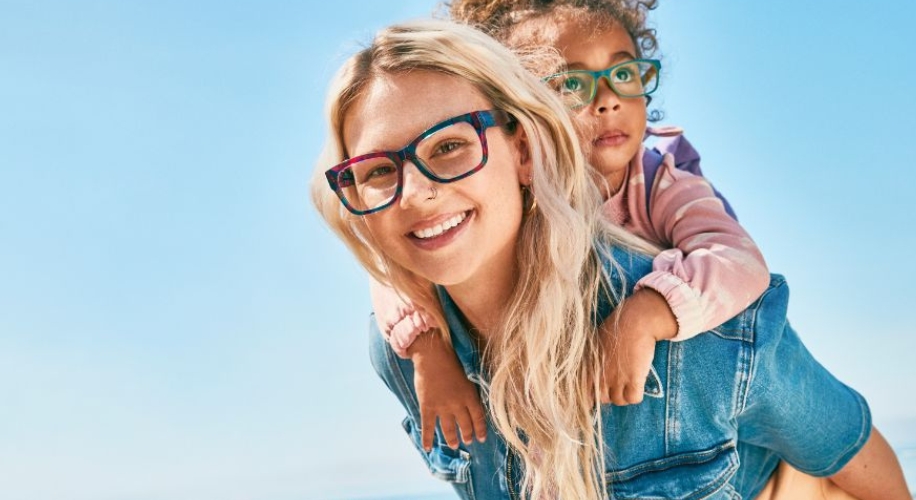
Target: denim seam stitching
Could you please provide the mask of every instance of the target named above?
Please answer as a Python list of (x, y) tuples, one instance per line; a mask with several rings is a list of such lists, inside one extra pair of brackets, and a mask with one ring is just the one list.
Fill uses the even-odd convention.
[(392, 372), (401, 392), (406, 395), (412, 406), (409, 410), (415, 410), (411, 413), (420, 417), (419, 403), (417, 399), (407, 382), (400, 365), (393, 351), (390, 346), (386, 344), (386, 356), (390, 365), (394, 368)]

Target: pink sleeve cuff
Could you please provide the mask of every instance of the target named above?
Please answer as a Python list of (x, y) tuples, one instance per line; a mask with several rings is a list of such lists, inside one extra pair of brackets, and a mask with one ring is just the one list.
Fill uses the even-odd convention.
[(636, 283), (635, 290), (642, 288), (650, 288), (661, 294), (666, 300), (678, 323), (678, 333), (671, 341), (680, 341), (689, 339), (704, 331), (703, 325), (707, 322), (701, 313), (704, 309), (699, 291), (691, 287), (688, 283), (669, 272), (653, 271), (646, 275)]

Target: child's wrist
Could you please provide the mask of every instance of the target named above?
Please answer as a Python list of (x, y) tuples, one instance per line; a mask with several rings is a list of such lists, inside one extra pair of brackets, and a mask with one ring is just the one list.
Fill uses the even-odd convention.
[(442, 351), (445, 347), (442, 337), (436, 329), (430, 329), (425, 332), (421, 332), (414, 340), (407, 349), (407, 355), (415, 365), (420, 362), (431, 357), (436, 353)]
[(642, 288), (633, 294), (629, 300), (633, 301), (630, 308), (631, 318), (640, 324), (639, 330), (650, 336), (656, 341), (669, 340), (675, 337), (679, 330), (677, 319), (663, 295), (651, 288)]

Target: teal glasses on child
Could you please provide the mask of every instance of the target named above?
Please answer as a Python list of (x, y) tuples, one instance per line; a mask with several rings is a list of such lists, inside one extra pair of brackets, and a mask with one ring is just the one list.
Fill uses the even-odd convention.
[(624, 62), (599, 71), (573, 70), (557, 73), (542, 79), (560, 94), (567, 106), (574, 109), (585, 106), (593, 101), (597, 93), (598, 82), (603, 78), (607, 81), (610, 87), (618, 96), (628, 98), (646, 96), (654, 92), (658, 86), (658, 77), (661, 66), (660, 61), (651, 59), (637, 59)]

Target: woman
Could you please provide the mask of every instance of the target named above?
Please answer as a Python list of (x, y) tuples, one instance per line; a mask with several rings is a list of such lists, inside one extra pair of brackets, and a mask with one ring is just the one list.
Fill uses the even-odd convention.
[[(608, 490), (620, 498), (752, 498), (764, 488), (782, 459), (805, 472), (834, 478), (852, 487), (873, 488), (862, 481), (864, 465), (884, 498), (901, 497), (902, 476), (880, 434), (873, 432), (864, 399), (837, 381), (811, 358), (785, 320), (787, 286), (778, 276), (756, 304), (715, 331), (681, 343), (658, 342), (645, 403), (630, 407), (600, 406), (601, 340), (593, 328), (651, 267), (651, 248), (598, 217), (601, 196), (590, 176), (569, 117), (560, 101), (493, 39), (471, 29), (438, 21), (392, 27), (378, 34), (373, 45), (351, 58), (334, 80), (329, 95), (329, 138), (313, 184), (313, 197), (320, 212), (375, 278), (402, 291), (450, 330), (421, 341), (452, 343), (467, 376), (486, 389), (489, 421), (472, 423), (494, 427), (487, 441), (449, 449), (440, 438), (426, 458), (435, 474), (454, 482), (462, 498), (603, 498)], [(405, 428), (419, 444), (413, 365), (395, 357), (376, 333), (372, 349), (375, 368), (408, 411)], [(440, 359), (419, 357), (413, 361), (438, 366)]]

